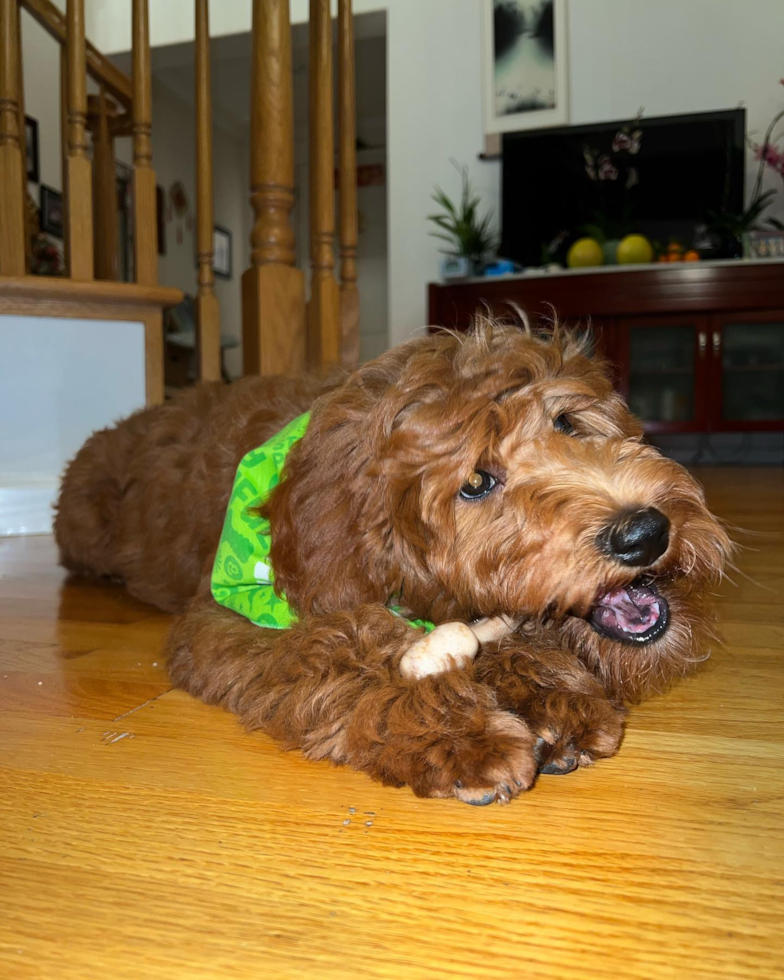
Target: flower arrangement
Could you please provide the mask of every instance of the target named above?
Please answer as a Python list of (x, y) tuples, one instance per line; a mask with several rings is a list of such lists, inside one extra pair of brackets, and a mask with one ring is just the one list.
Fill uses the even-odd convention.
[(613, 137), (609, 150), (604, 152), (584, 143), (583, 150), (586, 174), (595, 188), (596, 206), (592, 223), (583, 227), (585, 231), (600, 241), (622, 237), (632, 230), (632, 219), (634, 208), (634, 196), (632, 190), (640, 181), (634, 158), (640, 153), (643, 137), (639, 124), (643, 111), (642, 107), (631, 122), (621, 127)]
[[(775, 127), (784, 117), (784, 109), (774, 116), (766, 132), (764, 140), (760, 145), (752, 141), (751, 145), (759, 164), (752, 197), (752, 203), (765, 199), (767, 205), (775, 193), (772, 189), (762, 194), (762, 184), (764, 172), (766, 167), (774, 171), (784, 180), (784, 149), (780, 149), (776, 144), (784, 134), (784, 128), (781, 133), (774, 134)], [(784, 224), (774, 218), (768, 218), (768, 223), (779, 229), (784, 229)], [(778, 82), (784, 87), (784, 77)]]

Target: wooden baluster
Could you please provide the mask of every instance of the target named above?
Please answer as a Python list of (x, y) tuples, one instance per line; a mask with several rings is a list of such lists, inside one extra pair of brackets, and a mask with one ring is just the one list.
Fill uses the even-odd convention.
[(133, 106), (134, 188), (134, 257), (137, 282), (148, 285), (158, 283), (157, 257), (156, 198), (155, 176), (152, 164), (151, 122), (152, 116), (151, 71), (147, 0), (133, 0), (132, 12), (133, 20), (132, 30), (133, 62), (132, 78), (134, 95)]
[[(61, 147), (61, 185), (65, 196), (67, 186), (68, 160), (68, 83), (67, 50), (65, 45), (60, 45), (60, 125)], [(70, 277), (70, 263), (68, 221), (68, 209), (63, 207), (63, 250), (65, 275)]]
[(213, 176), (209, 41), (209, 23), (208, 0), (195, 0), (195, 67), (197, 215), (198, 291), (196, 302), (197, 340), (199, 379), (204, 380), (221, 380), (220, 315), (219, 303), (215, 293), (215, 281), (213, 267)]
[(26, 132), (24, 98), (24, 79), (22, 33), (21, 24), (21, 4), (17, 4), (17, 33), (19, 48), (19, 55), (17, 64), (18, 74), (18, 105), (19, 127), (20, 150), (22, 162), (22, 190), (23, 208), (25, 224), (24, 229), (25, 273), (30, 275), (32, 267), (32, 229), (28, 204), (28, 183), (26, 162), (27, 158), (26, 147)]
[(352, 366), (359, 362), (360, 348), (360, 309), (357, 282), (358, 211), (357, 196), (355, 71), (354, 34), (352, 0), (339, 0), (338, 44), (339, 128), (340, 251), (341, 257), (340, 311), (341, 317), (341, 354), (343, 365)]
[(93, 208), (95, 219), (94, 257), (95, 277), (102, 280), (117, 281), (119, 277), (119, 263), (116, 180), (115, 171), (114, 140), (112, 133), (112, 123), (117, 114), (116, 106), (108, 99), (105, 87), (101, 86), (99, 95), (88, 97), (88, 123), (93, 139)]
[(93, 280), (92, 166), (88, 153), (86, 126), (86, 56), (84, 26), (84, 0), (68, 0), (66, 12), (67, 19), (68, 81), (68, 145), (67, 176), (68, 246), (71, 278)]
[(21, 276), (25, 274), (24, 215), (24, 198), (21, 192), (26, 168), (20, 140), (19, 89), (19, 72), (18, 65), (21, 54), (18, 20), (17, 0), (0, 0), (0, 274)]
[[(133, 113), (132, 130), (134, 154), (133, 194), (134, 198), (134, 259), (136, 282), (145, 285), (157, 284), (158, 272), (155, 175), (152, 164), (151, 122), (152, 116), (151, 67), (150, 60), (148, 6), (147, 0), (132, 0), (132, 57)], [(146, 321), (145, 348), (147, 401), (148, 405), (161, 403), (164, 398), (163, 337), (162, 316), (158, 315)]]
[(311, 262), (312, 268), (310, 301), (308, 305), (308, 358), (310, 367), (315, 368), (340, 362), (341, 356), (340, 299), (334, 272), (335, 209), (334, 198), (334, 142), (333, 119), (332, 34), (329, 0), (310, 0), (309, 122), (310, 209)]
[(251, 268), (243, 274), (243, 358), (245, 374), (275, 374), (301, 371), (305, 363), (305, 322), (304, 273), (295, 268), (295, 239), (290, 217), (294, 202), (293, 94), (289, 0), (253, 0), (251, 108), (251, 198), (255, 219), (251, 240)]

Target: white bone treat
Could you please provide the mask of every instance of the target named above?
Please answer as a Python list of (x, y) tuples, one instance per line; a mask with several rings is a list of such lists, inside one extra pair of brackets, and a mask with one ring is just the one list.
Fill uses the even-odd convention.
[(401, 659), (400, 668), (402, 675), (407, 679), (420, 679), (424, 677), (445, 672), (451, 669), (464, 669), (476, 657), (481, 644), (498, 640), (514, 631), (519, 624), (519, 620), (508, 621), (497, 617), (480, 620), (470, 626), (459, 622), (441, 624), (417, 640)]

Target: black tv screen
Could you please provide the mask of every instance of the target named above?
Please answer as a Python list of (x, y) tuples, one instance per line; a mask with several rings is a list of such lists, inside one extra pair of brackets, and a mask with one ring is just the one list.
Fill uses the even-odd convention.
[[(505, 134), (503, 139), (502, 192), (502, 255), (532, 267), (543, 262), (543, 249), (560, 236), (567, 242), (585, 233), (585, 225), (595, 225), (602, 216), (609, 230), (625, 227), (666, 244), (672, 237), (689, 246), (696, 226), (705, 222), (709, 212), (724, 209), (741, 213), (744, 206), (745, 159), (745, 108), (709, 113), (624, 120), (620, 122)], [(603, 182), (589, 175), (624, 126), (628, 132), (640, 131), (639, 151), (621, 156), (634, 175), (620, 174), (620, 180)], [(634, 185), (624, 191), (627, 180)]]

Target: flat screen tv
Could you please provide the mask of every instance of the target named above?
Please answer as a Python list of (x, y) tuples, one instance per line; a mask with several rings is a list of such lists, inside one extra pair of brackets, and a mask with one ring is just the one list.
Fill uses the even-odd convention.
[[(584, 233), (585, 226), (596, 224), (604, 209), (617, 212), (610, 216), (609, 227), (626, 217), (635, 230), (665, 244), (673, 237), (690, 245), (697, 226), (705, 222), (708, 212), (725, 209), (741, 213), (744, 206), (745, 159), (745, 108), (707, 113), (636, 119), (631, 128), (642, 133), (638, 152), (626, 160), (636, 171), (634, 185), (623, 195), (620, 187), (592, 180), (588, 173), (586, 153), (600, 156), (611, 148), (614, 136), (631, 120), (503, 135), (501, 255), (531, 267), (543, 263), (544, 248), (560, 237), (565, 244)], [(627, 214), (619, 215), (621, 197)]]

